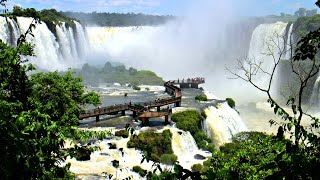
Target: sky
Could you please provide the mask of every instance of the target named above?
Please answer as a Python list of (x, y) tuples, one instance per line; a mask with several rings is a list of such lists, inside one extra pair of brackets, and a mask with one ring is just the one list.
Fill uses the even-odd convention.
[(215, 9), (214, 4), (223, 1), (229, 1), (231, 8), (237, 15), (246, 16), (261, 16), (275, 14), (273, 15), (278, 15), (282, 12), (292, 14), (299, 8), (302, 7), (309, 9), (313, 9), (317, 8), (314, 4), (316, 0), (9, 0), (9, 9), (14, 5), (18, 5), (25, 8), (32, 7), (38, 10), (55, 8), (60, 11), (91, 12), (112, 12), (129, 13), (127, 12), (166, 15), (182, 15), (182, 16), (191, 11), (194, 6), (200, 6), (205, 3), (207, 6), (209, 1), (213, 11)]

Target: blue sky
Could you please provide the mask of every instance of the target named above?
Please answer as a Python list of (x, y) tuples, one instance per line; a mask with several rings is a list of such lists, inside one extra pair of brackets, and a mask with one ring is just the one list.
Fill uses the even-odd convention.
[(100, 12), (119, 12), (126, 13), (128, 12), (167, 15), (183, 15), (191, 11), (194, 5), (201, 9), (201, 5), (208, 9), (208, 3), (212, 8), (212, 12), (220, 8), (215, 6), (215, 4), (221, 2), (225, 3), (227, 1), (233, 7), (230, 7), (235, 14), (245, 16), (250, 16), (254, 15), (257, 16), (261, 15), (280, 14), (280, 12), (290, 13), (291, 14), (300, 7), (304, 7), (308, 9), (312, 9), (317, 8), (314, 4), (316, 0), (10, 0), (9, 3), (9, 8), (16, 4), (25, 8), (29, 7), (33, 7), (39, 10), (43, 9), (54, 8), (63, 11), (76, 11), (91, 12), (95, 11)]

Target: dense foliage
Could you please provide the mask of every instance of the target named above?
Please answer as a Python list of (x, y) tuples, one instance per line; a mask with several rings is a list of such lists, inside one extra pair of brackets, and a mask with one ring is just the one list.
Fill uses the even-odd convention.
[(226, 98), (226, 100), (228, 104), (231, 108), (235, 108), (235, 101), (231, 98)]
[(19, 16), (22, 17), (36, 17), (47, 24), (48, 28), (54, 33), (56, 32), (55, 27), (55, 25), (60, 24), (63, 22), (65, 22), (66, 26), (69, 27), (74, 27), (76, 23), (72, 22), (76, 19), (68, 17), (59, 12), (58, 12), (54, 9), (46, 9), (39, 11), (38, 11), (33, 8), (28, 8), (24, 9), (18, 6), (14, 6), (12, 12), (7, 15), (15, 17)]
[(243, 132), (233, 137), (233, 143), (228, 143), (220, 147), (220, 151), (215, 151), (211, 159), (204, 163), (206, 171), (204, 174), (209, 179), (286, 179), (295, 179), (308, 178), (318, 179), (319, 177), (314, 159), (301, 149), (295, 149), (291, 141), (259, 132)]
[(82, 22), (88, 25), (110, 26), (135, 26), (154, 25), (158, 25), (163, 24), (170, 20), (171, 20), (175, 17), (172, 16), (167, 16), (151, 15), (139, 14), (129, 13), (125, 14), (117, 13), (99, 13), (95, 12), (91, 13), (75, 12), (63, 12), (63, 14), (69, 17), (78, 19)]
[(139, 166), (134, 166), (132, 170), (137, 173), (142, 177), (144, 177), (147, 173), (147, 171), (143, 169)]
[(203, 118), (198, 111), (192, 110), (189, 110), (185, 111), (173, 114), (171, 118), (176, 124), (177, 128), (181, 129), (185, 131), (189, 131), (194, 138), (199, 148), (210, 151), (214, 151), (214, 146), (211, 142), (211, 139), (207, 136), (205, 132), (202, 131), (201, 126), (201, 122)]
[(98, 96), (94, 93), (85, 93), (80, 78), (74, 78), (69, 72), (63, 76), (59, 76), (56, 72), (35, 74), (30, 77), (26, 73), (34, 68), (21, 58), (33, 55), (33, 47), (25, 41), (27, 35), (32, 35), (32, 29), (39, 21), (37, 18), (30, 26), (26, 33), (20, 37), (16, 48), (11, 47), (0, 41), (0, 136), (1, 147), (0, 151), (1, 155), (0, 160), (0, 179), (41, 179), (64, 178), (72, 178), (72, 174), (68, 171), (70, 164), (63, 167), (59, 166), (59, 162), (67, 157), (66, 151), (62, 150), (65, 140), (69, 137), (73, 137), (76, 131), (78, 123), (78, 116), (83, 106), (87, 104), (97, 104), (99, 100)]
[(146, 84), (151, 85), (162, 85), (164, 81), (153, 72), (152, 71), (142, 70), (138, 71), (138, 70), (131, 67), (128, 69), (123, 65), (114, 66), (109, 62), (107, 62), (102, 68), (94, 67), (96, 66), (91, 66), (88, 64), (84, 64), (81, 70), (76, 70), (76, 73), (83, 78), (84, 82), (87, 84), (96, 86), (100, 83), (114, 83), (116, 82), (122, 84), (130, 83), (132, 85)]
[(115, 136), (124, 137), (122, 138), (127, 138), (129, 136), (129, 132), (126, 130), (120, 130), (115, 132)]
[(302, 37), (309, 33), (310, 31), (314, 31), (320, 28), (320, 15), (316, 14), (318, 15), (310, 16), (306, 16), (298, 18), (296, 22), (294, 23), (294, 27), (293, 29), (295, 30), (296, 34), (298, 37)]
[(207, 101), (208, 100), (206, 95), (197, 95), (196, 97), (195, 95), (195, 100), (202, 101)]
[[(143, 152), (145, 156), (148, 160), (152, 160), (156, 162), (161, 162), (161, 159), (166, 161), (168, 163), (170, 158), (177, 158), (173, 153), (172, 147), (171, 144), (172, 135), (170, 131), (171, 130), (165, 130), (161, 133), (156, 133), (152, 131), (147, 131), (139, 133), (139, 135), (135, 135), (131, 136), (130, 140), (127, 144), (128, 148), (137, 148), (143, 151)], [(168, 155), (172, 155), (169, 158)], [(161, 157), (164, 156), (166, 157)]]

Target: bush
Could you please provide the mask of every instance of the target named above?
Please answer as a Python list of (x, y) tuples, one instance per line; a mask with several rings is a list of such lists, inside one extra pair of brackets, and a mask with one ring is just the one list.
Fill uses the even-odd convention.
[(129, 132), (126, 130), (120, 130), (115, 132), (115, 136), (126, 138), (129, 136)]
[(185, 131), (189, 131), (191, 133), (195, 140), (199, 148), (212, 152), (215, 148), (211, 140), (206, 134), (206, 133), (201, 130), (201, 122), (203, 118), (198, 111), (193, 110), (189, 110), (181, 112), (175, 114), (171, 116), (172, 121), (176, 122), (176, 127)]
[(207, 116), (204, 110), (202, 112), (201, 110), (201, 115), (205, 120), (207, 117)]
[(228, 104), (231, 108), (235, 108), (235, 101), (231, 98), (226, 98), (226, 100)]
[(171, 165), (175, 162), (177, 161), (177, 156), (173, 154), (163, 154), (162, 156), (161, 154), (160, 162), (164, 164)]
[(212, 143), (211, 139), (208, 137), (206, 133), (202, 131), (198, 131), (194, 136), (195, 142), (196, 140), (197, 146), (201, 149), (206, 150), (212, 152), (215, 148), (215, 147)]
[(133, 171), (137, 173), (142, 177), (144, 177), (147, 173), (147, 171), (143, 169), (139, 166), (134, 166), (133, 169)]
[(203, 166), (204, 165), (198, 164), (194, 164), (194, 166), (193, 164), (191, 168), (192, 172), (202, 172)]
[(148, 160), (152, 160), (156, 162), (160, 162), (161, 158), (160, 159), (161, 155), (166, 154), (173, 154), (173, 152), (171, 144), (172, 135), (170, 131), (171, 130), (165, 130), (161, 133), (156, 133), (152, 131), (148, 131), (142, 132), (137, 136), (131, 136), (130, 141), (128, 141), (127, 146), (129, 148), (136, 148), (142, 150), (144, 154)]
[(117, 160), (113, 160), (112, 162), (112, 166), (116, 168), (120, 167), (119, 166), (119, 161)]
[(172, 115), (171, 120), (172, 118), (172, 121), (176, 122), (176, 127), (185, 131), (188, 131), (193, 135), (197, 132), (201, 130), (201, 122), (202, 118), (199, 112), (194, 110), (188, 110), (186, 111), (180, 112)]
[(207, 101), (207, 96), (205, 95), (197, 95), (195, 98), (195, 100), (202, 101)]
[(142, 89), (136, 85), (134, 85), (131, 87), (135, 90), (140, 91)]
[(109, 149), (116, 149), (117, 148), (115, 143), (108, 143), (109, 147)]

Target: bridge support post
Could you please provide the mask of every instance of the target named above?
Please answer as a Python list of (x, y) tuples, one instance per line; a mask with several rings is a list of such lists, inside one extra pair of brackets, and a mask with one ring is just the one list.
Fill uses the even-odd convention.
[(181, 107), (181, 101), (179, 101), (175, 103), (176, 108), (177, 107)]
[(136, 111), (135, 112), (134, 110), (132, 115), (134, 119), (137, 115)]
[(191, 88), (199, 89), (198, 88), (198, 84), (194, 83), (192, 85), (191, 83)]
[(165, 124), (169, 124), (169, 115), (166, 115), (165, 118)]
[(157, 107), (157, 112), (160, 112), (160, 106)]
[(145, 117), (143, 118), (142, 119), (142, 126), (146, 126), (149, 125), (149, 118)]
[(125, 116), (125, 111), (124, 109), (121, 113), (122, 116)]
[(100, 121), (99, 116), (98, 114), (96, 117), (96, 122), (99, 122)]

